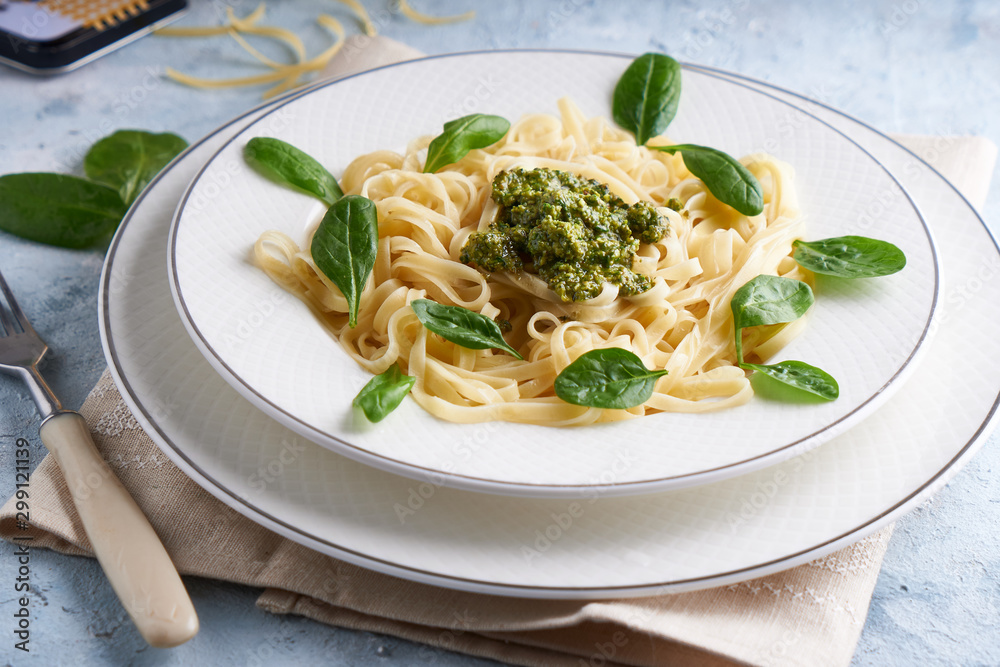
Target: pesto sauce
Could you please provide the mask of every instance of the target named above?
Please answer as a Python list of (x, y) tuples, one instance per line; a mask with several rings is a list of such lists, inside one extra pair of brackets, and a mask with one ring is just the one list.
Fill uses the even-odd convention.
[[(492, 198), (500, 207), (497, 217), (487, 230), (471, 234), (461, 252), (460, 260), (488, 272), (529, 270), (540, 276), (563, 301), (580, 301), (598, 296), (605, 282), (618, 285), (621, 294), (632, 295), (644, 292), (652, 286), (652, 279), (631, 270), (638, 244), (658, 241), (668, 230), (667, 222), (650, 203), (641, 201), (630, 206), (611, 193), (606, 185), (562, 171), (542, 168), (532, 170), (516, 169), (499, 173), (492, 183)], [(667, 204), (676, 210), (681, 208), (680, 202), (673, 200)]]

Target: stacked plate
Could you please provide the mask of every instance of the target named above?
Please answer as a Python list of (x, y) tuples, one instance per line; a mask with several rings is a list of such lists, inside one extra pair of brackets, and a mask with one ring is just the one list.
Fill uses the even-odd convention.
[(160, 175), (133, 208), (112, 245), (102, 279), (101, 324), (106, 353), (122, 395), (147, 432), (173, 461), (209, 492), (258, 523), (321, 552), (396, 576), (463, 590), (530, 597), (586, 598), (675, 592), (730, 583), (794, 566), (856, 541), (903, 513), (939, 488), (976, 450), (994, 417), (1000, 388), (1000, 348), (990, 338), (1000, 325), (1000, 284), (986, 280), (1000, 262), (997, 246), (973, 209), (948, 182), (899, 144), (835, 110), (756, 81), (704, 68), (685, 68), (683, 101), (669, 134), (677, 141), (712, 145), (737, 156), (765, 150), (793, 165), (810, 239), (857, 233), (890, 240), (906, 251), (907, 269), (877, 281), (817, 281), (817, 303), (806, 330), (780, 356), (807, 360), (837, 376), (843, 394), (831, 404), (790, 405), (756, 398), (741, 408), (704, 415), (661, 414), (619, 423), (566, 429), (497, 423), (463, 425), (439, 422), (409, 401), (378, 425), (357, 422), (350, 401), (370, 376), (349, 359), (307, 309), (251, 265), (250, 248), (263, 230), (279, 229), (300, 240), (323, 211), (312, 199), (270, 184), (243, 165), (242, 147), (253, 136), (274, 136), (303, 148), (337, 175), (354, 156), (378, 149), (402, 149), (413, 137), (436, 132), (445, 121), (479, 110), (515, 119), (526, 113), (555, 112), (558, 97), (570, 96), (588, 116), (610, 117), (610, 91), (631, 57), (596, 53), (517, 51), (462, 54), (405, 62), (313, 88), (237, 118), (191, 148)]

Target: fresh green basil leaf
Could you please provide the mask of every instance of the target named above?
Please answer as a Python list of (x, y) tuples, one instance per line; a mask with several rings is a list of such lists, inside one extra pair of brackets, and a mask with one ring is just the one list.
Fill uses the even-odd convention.
[(353, 405), (361, 409), (368, 420), (374, 423), (379, 422), (399, 406), (416, 381), (415, 377), (403, 374), (398, 365), (394, 364), (386, 371), (372, 378), (358, 394), (353, 401)]
[(22, 173), (0, 176), (0, 229), (29, 240), (69, 248), (85, 248), (105, 239), (115, 230), (127, 211), (127, 207), (115, 189), (72, 176), (50, 173)]
[(741, 368), (749, 369), (762, 373), (775, 380), (784, 384), (808, 393), (813, 394), (829, 401), (835, 400), (839, 395), (839, 386), (835, 379), (823, 370), (800, 361), (789, 360), (769, 365), (761, 365), (745, 363), (740, 364)]
[(444, 305), (425, 299), (418, 299), (410, 304), (422, 324), (429, 330), (456, 344), (469, 349), (503, 349), (519, 359), (524, 358), (505, 341), (497, 323), (483, 315), (462, 307)]
[(752, 216), (762, 213), (764, 204), (762, 187), (757, 178), (741, 163), (730, 155), (716, 149), (690, 144), (678, 144), (678, 145), (649, 147), (669, 153), (681, 152), (685, 165), (692, 174), (703, 181), (713, 195), (722, 202), (732, 207), (744, 215)]
[(377, 253), (378, 233), (377, 209), (373, 201), (358, 195), (349, 195), (338, 200), (329, 208), (312, 239), (311, 246), (311, 255), (318, 268), (341, 290), (349, 305), (349, 327), (356, 326), (361, 294), (373, 269)]
[(502, 117), (476, 113), (445, 123), (443, 133), (434, 138), (429, 144), (424, 173), (433, 173), (448, 165), (457, 162), (472, 150), (487, 147), (502, 139), (510, 127), (510, 123)]
[(334, 176), (312, 157), (294, 146), (279, 139), (264, 137), (256, 137), (249, 140), (244, 148), (244, 159), (255, 171), (279, 184), (289, 186), (318, 198), (330, 206), (343, 197), (343, 193)]
[(743, 363), (741, 330), (748, 327), (778, 324), (790, 322), (802, 316), (815, 301), (811, 288), (801, 281), (764, 274), (756, 277), (738, 289), (731, 298), (731, 308), (734, 318), (737, 361)]
[(896, 246), (888, 242), (860, 236), (845, 236), (808, 242), (797, 240), (793, 243), (794, 250), (793, 257), (800, 265), (814, 272), (847, 278), (861, 278), (886, 276), (902, 270), (906, 263), (905, 253)]
[(667, 374), (666, 370), (648, 370), (638, 356), (629, 351), (615, 348), (593, 350), (582, 355), (564, 369), (556, 378), (554, 385), (556, 395), (562, 400), (575, 405), (611, 409), (626, 409), (644, 403), (652, 395), (657, 378)]
[(643, 145), (652, 137), (662, 134), (676, 115), (681, 92), (681, 68), (679, 63), (671, 57), (662, 54), (646, 53), (633, 61), (622, 75), (615, 87), (612, 102), (612, 117), (617, 124), (634, 134), (638, 145)]
[(178, 135), (170, 133), (153, 133), (135, 130), (121, 130), (96, 142), (87, 153), (84, 160), (85, 174), (92, 180), (116, 189), (127, 206), (131, 205), (148, 183), (175, 157), (187, 147), (187, 142)]

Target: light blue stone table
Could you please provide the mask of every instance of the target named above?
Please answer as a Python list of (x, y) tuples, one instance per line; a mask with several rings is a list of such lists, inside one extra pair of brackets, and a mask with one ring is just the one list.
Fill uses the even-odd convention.
[[(792, 4), (757, 0), (708, 0), (654, 3), (625, 0), (588, 0), (484, 2), (412, 0), (418, 7), (440, 15), (476, 9), (474, 21), (437, 27), (419, 26), (390, 11), (387, 0), (364, 0), (381, 33), (428, 53), (515, 47), (559, 47), (638, 53), (656, 49), (695, 63), (728, 69), (813, 96), (886, 132), (982, 135), (1000, 144), (1000, 2), (976, 1), (883, 0), (864, 3), (811, 1)], [(254, 607), (257, 590), (208, 580), (186, 580), (201, 618), (202, 633), (190, 643), (172, 651), (147, 648), (136, 634), (95, 562), (37, 550), (32, 556), (33, 597), (32, 651), (28, 656), (12, 650), (16, 567), (10, 544), (0, 546), (0, 664), (67, 665), (167, 665), (322, 664), (331, 665), (478, 665), (495, 664), (386, 637), (331, 628), (297, 617), (274, 617)], [(1000, 665), (1000, 530), (1000, 457), (995, 436), (945, 490), (897, 523), (854, 661), (855, 665)], [(193, 141), (260, 101), (261, 88), (198, 91), (162, 79), (165, 66), (204, 76), (241, 75), (256, 72), (238, 46), (226, 37), (191, 41), (148, 36), (73, 73), (43, 79), (0, 67), (0, 173), (31, 171), (81, 172), (82, 155), (94, 139), (123, 127), (175, 132)], [(71, 251), (37, 245), (0, 233), (0, 266), (36, 326), (56, 352), (43, 371), (68, 406), (78, 408), (106, 365), (98, 334), (96, 298), (103, 250)], [(331, 12), (355, 30), (350, 14), (337, 3), (273, 1), (267, 21), (297, 31), (312, 55), (330, 43), (328, 34), (312, 22), (318, 12)], [(0, 437), (28, 437), (41, 460), (35, 408), (19, 385), (0, 377)], [(256, 0), (195, 0), (185, 24), (212, 24), (227, 5), (244, 15), (256, 7)], [(990, 198), (982, 213), (995, 230), (1000, 214), (1000, 177), (994, 175)], [(0, 450), (0, 496), (13, 493), (12, 454)]]

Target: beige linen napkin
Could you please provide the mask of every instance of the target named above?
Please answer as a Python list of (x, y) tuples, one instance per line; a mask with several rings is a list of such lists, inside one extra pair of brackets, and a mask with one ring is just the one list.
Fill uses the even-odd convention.
[[(862, 628), (891, 527), (829, 556), (773, 576), (699, 592), (627, 600), (553, 601), (508, 598), (460, 592), (402, 580), (336, 560), (274, 534), (225, 506), (190, 480), (161, 453), (131, 415), (107, 371), (81, 408), (95, 436), (96, 444), (150, 520), (182, 574), (216, 578), (264, 588), (257, 605), (271, 612), (300, 614), (328, 624), (393, 635), (444, 648), (521, 665), (609, 666), (618, 665), (848, 665)], [(33, 535), (32, 547), (49, 547), (66, 554), (90, 556), (90, 547), (54, 458), (47, 456), (32, 475), (32, 525), (28, 531), (17, 530), (13, 498), (0, 511), (0, 538)], [(983, 139), (907, 137), (904, 142), (948, 175), (977, 205), (984, 200), (997, 148)], [(414, 55), (404, 46), (368, 37), (354, 42), (334, 67), (334, 74), (365, 68)]]
[[(257, 604), (271, 612), (301, 614), (329, 624), (393, 635), (441, 647), (521, 665), (646, 665), (683, 664), (844, 665), (849, 662), (863, 623), (890, 529), (837, 553), (775, 576), (701, 592), (637, 599), (593, 601), (543, 601), (466, 593), (405, 581), (336, 560), (277, 535), (233, 511), (191, 481), (160, 452), (129, 412), (107, 371), (80, 410), (92, 429), (99, 450), (150, 520), (181, 573), (216, 578), (266, 588)], [(52, 456), (46, 456), (31, 477), (32, 525), (28, 531), (17, 530), (13, 498), (0, 511), (0, 536), (8, 539), (32, 535), (32, 548), (46, 547), (74, 555), (90, 555), (90, 545), (77, 516), (68, 489)]]

